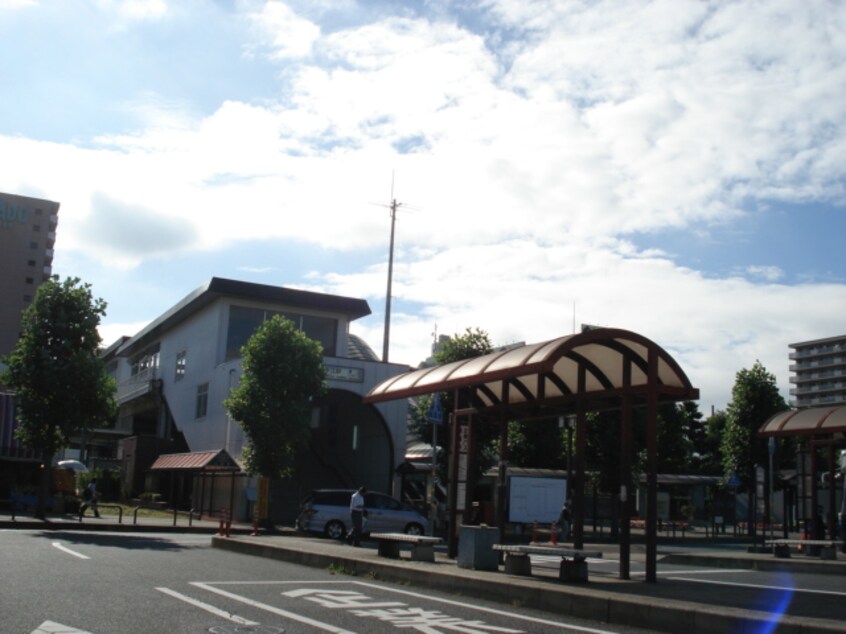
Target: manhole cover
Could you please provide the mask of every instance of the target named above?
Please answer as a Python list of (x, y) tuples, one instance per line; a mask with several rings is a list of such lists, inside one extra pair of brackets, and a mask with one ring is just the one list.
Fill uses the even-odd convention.
[(230, 625), (215, 626), (211, 627), (208, 631), (212, 634), (283, 634), (285, 629), (273, 626), (255, 625)]

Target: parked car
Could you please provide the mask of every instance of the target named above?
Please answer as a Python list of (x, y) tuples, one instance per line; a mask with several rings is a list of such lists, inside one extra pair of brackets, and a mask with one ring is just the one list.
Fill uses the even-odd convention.
[[(350, 509), (350, 500), (354, 491), (350, 489), (319, 489), (311, 492), (302, 503), (296, 522), (296, 529), (304, 531), (322, 533), (332, 539), (343, 539), (351, 528)], [(374, 532), (401, 532), (417, 535), (424, 534), (428, 531), (429, 521), (417, 512), (413, 507), (385, 494), (374, 492), (368, 492), (364, 495), (366, 515), (363, 534)]]

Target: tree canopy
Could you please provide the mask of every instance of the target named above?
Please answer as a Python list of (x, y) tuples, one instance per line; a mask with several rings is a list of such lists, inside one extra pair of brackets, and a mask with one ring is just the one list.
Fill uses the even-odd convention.
[[(0, 382), (14, 391), (19, 425), (16, 434), (23, 444), (41, 456), (48, 466), (56, 453), (68, 445), (72, 436), (86, 430), (106, 425), (116, 414), (114, 379), (105, 372), (99, 350), (101, 340), (97, 330), (101, 317), (105, 315), (106, 302), (92, 297), (91, 286), (83, 283), (77, 278), (68, 278), (62, 283), (55, 275), (39, 286), (33, 302), (24, 310), (22, 323), (23, 331), (14, 350), (5, 360), (7, 368), (0, 376)], [(49, 469), (45, 469), (45, 478), (40, 493), (37, 515), (44, 516), (43, 500), (47, 491)]]
[(242, 427), (248, 440), (243, 456), (247, 473), (271, 477), (281, 477), (290, 475), (296, 452), (308, 438), (312, 401), (326, 391), (326, 374), (320, 344), (309, 338), (290, 321), (277, 314), (261, 325), (241, 350), (243, 375), (238, 386), (234, 388), (224, 403), (229, 413)]
[[(435, 361), (440, 364), (444, 364), (480, 356), (490, 353), (493, 349), (487, 332), (478, 328), (472, 329), (468, 327), (463, 334), (456, 334), (449, 338), (444, 340), (440, 348), (434, 355)], [(433, 425), (429, 420), (427, 415), (434, 396), (425, 396), (417, 400), (413, 409), (409, 427), (412, 432), (418, 437), (428, 441), (433, 435)], [(441, 402), (445, 418), (454, 410), (453, 393), (441, 393)], [(486, 434), (487, 430), (481, 430), (481, 437), (477, 436), (480, 453), (485, 455), (490, 433)], [(439, 433), (438, 444), (449, 451), (450, 433)], [(448, 430), (447, 420), (444, 420), (443, 430)]]
[(766, 443), (757, 436), (757, 431), (764, 422), (774, 414), (787, 409), (787, 405), (777, 388), (775, 377), (764, 368), (760, 361), (756, 361), (751, 369), (743, 369), (738, 372), (732, 391), (732, 399), (727, 408), (727, 418), (722, 442), (723, 470), (725, 476), (736, 473), (741, 482), (741, 487), (748, 490), (754, 485), (755, 469), (756, 465), (766, 465), (768, 460)]
[(90, 284), (84, 284), (77, 278), (68, 278), (62, 283), (54, 276), (39, 287), (33, 301), (24, 311), (22, 324), (23, 330), (15, 349), (6, 359), (7, 368), (0, 381), (14, 391), (19, 425), (17, 435), (24, 445), (40, 453), (47, 459), (68, 445), (71, 436), (85, 430), (105, 425), (116, 415), (114, 379), (106, 374), (99, 352), (101, 340), (97, 330), (101, 317), (105, 315), (106, 303), (101, 299), (93, 299)]

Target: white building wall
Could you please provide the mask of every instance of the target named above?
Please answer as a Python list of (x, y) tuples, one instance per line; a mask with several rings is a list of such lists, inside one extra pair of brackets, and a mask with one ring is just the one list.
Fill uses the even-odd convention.
[[(159, 376), (162, 381), (162, 388), (176, 426), (184, 435), (190, 451), (199, 451), (226, 448), (235, 459), (239, 459), (245, 442), (244, 434), (237, 422), (230, 419), (222, 403), (242, 375), (241, 358), (225, 361), (229, 306), (234, 305), (280, 310), (280, 306), (238, 300), (220, 299), (163, 334), (160, 340)], [(350, 391), (364, 397), (375, 384), (409, 369), (405, 365), (365, 361), (336, 356), (323, 358), (331, 377), (327, 380), (328, 388)], [(402, 400), (375, 405), (384, 420), (393, 443), (393, 466), (399, 465), (404, 459), (406, 435), (406, 402)], [(348, 322), (344, 315), (312, 312), (293, 307), (294, 312), (332, 317), (338, 320), (337, 350), (347, 352)], [(204, 383), (209, 385), (206, 417), (196, 418), (197, 389)], [(185, 374), (180, 380), (176, 379), (176, 356), (183, 351), (187, 354)], [(128, 374), (130, 365), (124, 361), (122, 369)], [(398, 492), (399, 479), (395, 477), (394, 488)]]

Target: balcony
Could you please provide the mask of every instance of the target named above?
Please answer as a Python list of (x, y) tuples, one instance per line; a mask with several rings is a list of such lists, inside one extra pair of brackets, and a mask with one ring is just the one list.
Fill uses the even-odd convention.
[(117, 387), (117, 404), (122, 405), (130, 401), (149, 395), (155, 394), (161, 390), (161, 385), (159, 380), (157, 380), (155, 369), (152, 369), (140, 372), (128, 380), (121, 382)]

